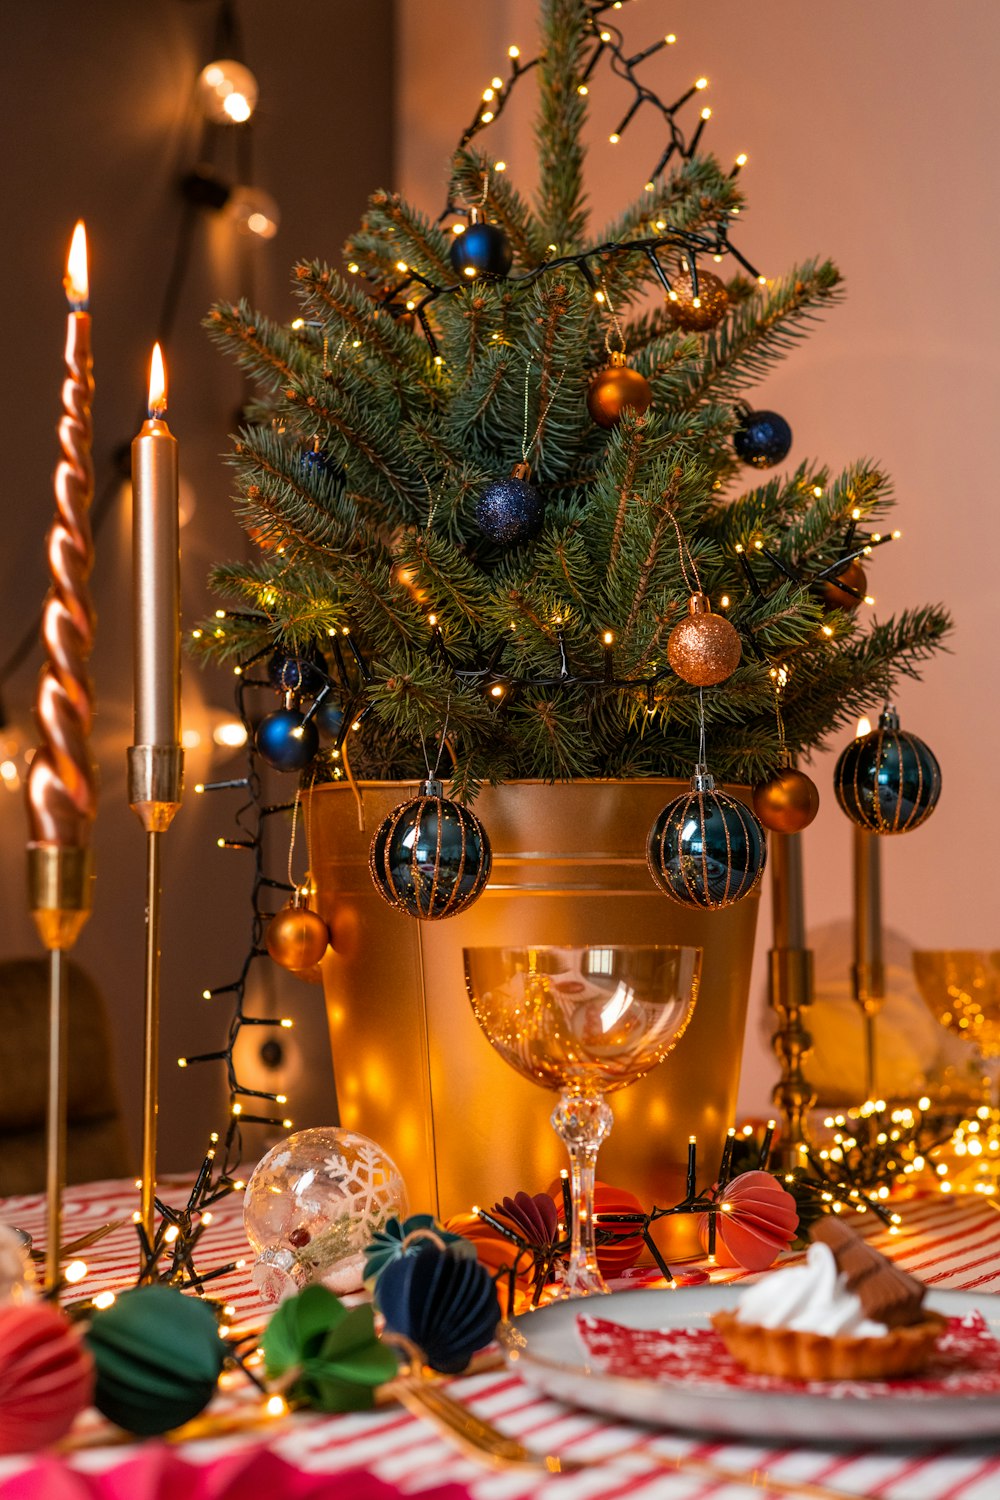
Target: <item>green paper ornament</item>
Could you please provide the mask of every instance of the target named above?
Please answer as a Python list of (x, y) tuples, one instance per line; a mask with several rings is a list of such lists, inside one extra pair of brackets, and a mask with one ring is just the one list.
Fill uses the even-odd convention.
[(397, 1361), (390, 1348), (380, 1342), (375, 1333), (372, 1305), (367, 1304), (347, 1309), (334, 1294), (320, 1284), (312, 1284), (279, 1305), (260, 1340), (268, 1378), (280, 1380), (293, 1371), (297, 1372), (286, 1390), (291, 1400), (328, 1413), (368, 1409), (374, 1405), (374, 1388), (397, 1375)]
[(110, 1420), (131, 1433), (144, 1436), (160, 1434), (182, 1425), (202, 1412), (214, 1394), (226, 1353), (211, 1306), (168, 1286), (158, 1283), (129, 1290), (119, 1295), (111, 1307), (95, 1313), (85, 1337), (97, 1370), (94, 1404)]

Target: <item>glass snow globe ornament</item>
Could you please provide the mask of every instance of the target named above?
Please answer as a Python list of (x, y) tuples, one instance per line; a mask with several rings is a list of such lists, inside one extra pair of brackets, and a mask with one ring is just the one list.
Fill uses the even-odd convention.
[(278, 1302), (312, 1282), (320, 1282), (339, 1295), (362, 1288), (365, 1246), (392, 1216), (404, 1218), (407, 1204), (403, 1179), (390, 1157), (370, 1138), (341, 1128), (321, 1127), (300, 1131), (284, 1139), (261, 1159), (248, 1181), (244, 1199), (244, 1228), (256, 1256), (252, 1282), (264, 1300)]

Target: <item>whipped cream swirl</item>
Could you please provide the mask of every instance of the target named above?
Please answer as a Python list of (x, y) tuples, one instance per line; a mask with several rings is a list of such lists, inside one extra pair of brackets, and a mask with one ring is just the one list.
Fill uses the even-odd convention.
[(805, 1263), (773, 1272), (743, 1292), (737, 1315), (740, 1322), (771, 1328), (781, 1328), (833, 1337), (883, 1337), (887, 1331), (886, 1326), (866, 1319), (859, 1297), (847, 1290), (843, 1274), (839, 1272), (834, 1254), (826, 1244), (816, 1241), (809, 1248)]

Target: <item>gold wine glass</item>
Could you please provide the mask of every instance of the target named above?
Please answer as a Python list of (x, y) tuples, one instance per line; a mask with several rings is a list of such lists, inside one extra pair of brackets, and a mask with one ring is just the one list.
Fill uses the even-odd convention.
[(568, 1149), (571, 1169), (572, 1224), (569, 1262), (559, 1295), (568, 1297), (609, 1291), (597, 1266), (593, 1203), (596, 1157), (612, 1127), (613, 1116), (604, 1096), (636, 1081), (668, 1055), (688, 1024), (697, 994), (702, 952), (698, 947), (613, 945), (601, 946), (474, 947), (464, 950), (467, 989), (478, 1023), (497, 1053), (523, 1077), (561, 1094), (550, 1121)]
[(995, 1120), (1000, 1112), (1000, 950), (927, 950), (913, 952), (913, 966), (918, 985), (925, 1002), (938, 1021), (954, 1034), (976, 1047), (981, 1055), (990, 1092), (989, 1103)]

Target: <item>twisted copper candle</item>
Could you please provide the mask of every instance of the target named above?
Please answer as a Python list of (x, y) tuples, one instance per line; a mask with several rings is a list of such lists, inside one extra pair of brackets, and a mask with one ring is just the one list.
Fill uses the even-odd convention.
[(36, 695), (36, 717), (43, 740), (30, 765), (27, 789), (30, 835), (33, 842), (70, 848), (87, 846), (96, 809), (97, 787), (88, 741), (93, 715), (93, 692), (86, 664), (93, 645), (95, 617), (87, 584), (94, 559), (89, 513), (93, 490), (91, 403), (93, 388), (89, 314), (86, 310), (86, 248), (82, 223), (74, 234), (66, 285), (71, 307), (68, 317), (65, 353), (66, 374), (62, 387), (62, 412), (58, 433), (61, 456), (53, 478), (57, 515), (46, 542), (51, 586), (44, 608), (42, 634), (47, 656)]

